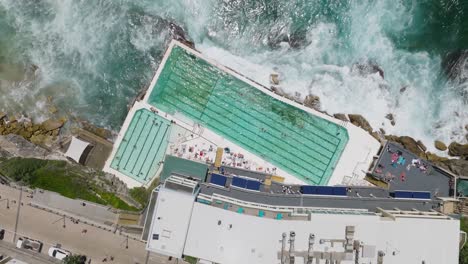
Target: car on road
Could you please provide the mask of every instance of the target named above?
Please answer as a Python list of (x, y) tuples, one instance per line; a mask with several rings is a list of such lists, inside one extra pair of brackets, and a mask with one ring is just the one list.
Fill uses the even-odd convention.
[(20, 249), (25, 249), (33, 251), (40, 253), (42, 249), (43, 245), (44, 244), (40, 241), (32, 239), (25, 237), (21, 237), (17, 240), (16, 247)]
[(58, 247), (57, 247), (54, 246), (49, 248), (48, 253), (49, 256), (60, 260), (64, 260), (67, 256), (71, 255), (71, 252), (68, 251)]

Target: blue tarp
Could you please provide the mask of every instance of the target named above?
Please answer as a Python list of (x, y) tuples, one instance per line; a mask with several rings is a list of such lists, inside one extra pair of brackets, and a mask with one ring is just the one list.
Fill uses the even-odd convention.
[(247, 180), (246, 188), (250, 190), (254, 190), (259, 191), (260, 189), (261, 183), (259, 181), (253, 180)]
[(395, 191), (394, 194), (394, 198), (413, 198), (413, 192), (407, 191)]
[(237, 177), (233, 177), (232, 180), (232, 185), (238, 187), (242, 188), (246, 188), (247, 182), (247, 180), (243, 178)]
[(420, 199), (431, 199), (431, 193), (429, 192), (413, 192), (413, 198)]
[(225, 176), (218, 174), (214, 174), (214, 172), (211, 176), (210, 183), (221, 186), (225, 187), (227, 179)]
[(333, 187), (333, 194), (335, 195), (346, 196), (347, 194), (347, 188), (345, 187)]
[(300, 192), (304, 194), (315, 194), (317, 193), (316, 186), (311, 186), (303, 185), (305, 186), (300, 186)]
[(342, 187), (322, 186), (311, 186), (303, 185), (305, 186), (300, 186), (300, 192), (303, 194), (308, 194), (325, 195), (346, 196), (347, 194), (347, 189), (346, 187)]
[(333, 188), (335, 187), (323, 186), (317, 186), (317, 194), (322, 195), (333, 195)]

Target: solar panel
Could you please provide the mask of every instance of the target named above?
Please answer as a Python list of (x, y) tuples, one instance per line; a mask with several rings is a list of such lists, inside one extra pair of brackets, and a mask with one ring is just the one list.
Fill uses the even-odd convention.
[(225, 187), (227, 179), (225, 176), (218, 174), (214, 174), (214, 172), (211, 176), (210, 183), (221, 186)]

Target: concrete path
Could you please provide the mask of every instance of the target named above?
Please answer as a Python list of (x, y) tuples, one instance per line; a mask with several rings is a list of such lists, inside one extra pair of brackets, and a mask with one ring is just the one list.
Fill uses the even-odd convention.
[[(22, 199), (22, 206), (18, 202), (20, 194), (19, 190), (4, 185), (0, 185), (0, 228), (6, 229), (6, 233), (4, 241), (13, 243), (17, 212), (20, 209), (17, 226), (17, 234), (16, 239), (20, 236), (25, 236), (39, 240), (44, 243), (43, 254), (47, 254), (48, 248), (59, 243), (64, 248), (76, 254), (83, 254), (92, 259), (92, 263), (101, 263), (104, 258), (114, 257), (113, 263), (121, 263), (130, 264), (137, 263), (141, 264), (145, 263), (184, 263), (186, 262), (176, 260), (168, 261), (167, 257), (159, 256), (155, 254), (151, 254), (146, 262), (147, 254), (144, 242), (128, 239), (122, 235), (86, 225), (82, 223), (76, 224), (66, 218), (64, 227), (63, 217), (27, 205), (31, 200), (28, 193), (23, 192)], [(7, 201), (2, 199), (9, 199), (9, 209), (7, 209)], [(86, 229), (86, 233), (82, 232)]]

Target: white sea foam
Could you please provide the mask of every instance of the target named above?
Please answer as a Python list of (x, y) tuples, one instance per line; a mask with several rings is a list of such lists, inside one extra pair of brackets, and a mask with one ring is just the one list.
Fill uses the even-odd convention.
[[(362, 1), (350, 1), (338, 24), (332, 19), (320, 19), (307, 29), (305, 45), (297, 49), (284, 42), (273, 48), (268, 47), (269, 38), (280, 33), (288, 36), (294, 23), (291, 18), (292, 11), (289, 2), (280, 3), (273, 23), (259, 22), (258, 16), (266, 11), (261, 4), (250, 5), (251, 10), (243, 10), (243, 0), (221, 4), (214, 0), (146, 0), (132, 1), (128, 0), (110, 1), (43, 0), (38, 11), (35, 1), (0, 0), (0, 7), (10, 13), (18, 33), (19, 43), (31, 43), (30, 47), (19, 47), (26, 59), (40, 68), (37, 76), (28, 82), (14, 84), (8, 87), (0, 86), (2, 107), (11, 109), (36, 110), (45, 113), (47, 107), (41, 103), (36, 103), (37, 99), (50, 95), (56, 98), (73, 113), (82, 114), (102, 125), (110, 123), (106, 118), (114, 118), (112, 111), (121, 111), (118, 121), (125, 115), (125, 105), (140, 87), (133, 87), (123, 82), (130, 75), (150, 79), (157, 62), (152, 56), (160, 56), (167, 36), (165, 32), (155, 31), (151, 19), (144, 19), (146, 15), (160, 16), (183, 26), (201, 52), (269, 87), (269, 73), (279, 71), (282, 89), (292, 94), (298, 92), (304, 97), (310, 93), (320, 96), (323, 110), (332, 113), (342, 112), (363, 114), (375, 129), (384, 128), (388, 134), (409, 135), (422, 140), (433, 151), (433, 139), (466, 142), (464, 127), (468, 123), (467, 98), (468, 88), (440, 81), (440, 57), (426, 53), (398, 49), (389, 36), (397, 34), (411, 24), (416, 6), (388, 0), (370, 4)], [(362, 76), (352, 70), (353, 63), (372, 60), (385, 71), (384, 80), (376, 73)], [(143, 69), (128, 58), (128, 65), (114, 65), (119, 58), (127, 58), (128, 54), (140, 56), (134, 60), (146, 59), (147, 68), (140, 76), (134, 73)], [(128, 13), (134, 6), (138, 7), (138, 23), (134, 23)], [(396, 125), (392, 126), (384, 116), (390, 112), (395, 116)], [(119, 106), (110, 110), (108, 100)], [(36, 17), (35, 12), (42, 12), (41, 17)], [(407, 91), (399, 93), (404, 86)]]
[[(468, 124), (468, 113), (466, 103), (450, 84), (440, 84), (439, 78), (440, 66), (440, 58), (431, 56), (424, 52), (412, 52), (396, 49), (389, 38), (385, 34), (384, 26), (402, 27), (411, 21), (398, 20), (407, 10), (398, 6), (390, 10), (384, 5), (373, 6), (372, 10), (364, 10), (366, 6), (354, 5), (351, 10), (352, 32), (348, 38), (350, 48), (352, 52), (337, 49), (339, 45), (336, 34), (337, 30), (334, 24), (319, 23), (308, 31), (309, 45), (301, 50), (291, 49), (284, 45), (280, 49), (272, 51), (268, 50), (249, 52), (249, 46), (233, 48), (235, 54), (221, 48), (206, 39), (196, 46), (207, 55), (268, 86), (268, 75), (274, 71), (281, 72), (281, 87), (292, 94), (299, 92), (303, 96), (311, 93), (321, 97), (323, 110), (332, 113), (342, 112), (363, 114), (375, 129), (382, 128), (389, 134), (412, 136), (423, 141), (431, 151), (437, 152), (433, 146), (433, 140), (438, 139), (448, 142), (455, 141), (466, 142), (463, 125)], [(361, 76), (351, 71), (351, 65), (363, 59), (373, 59), (385, 72), (385, 80), (376, 73), (366, 76)], [(389, 121), (383, 117), (392, 112), (396, 120), (396, 125), (392, 126)], [(402, 87), (407, 87), (405, 92), (399, 93)]]

